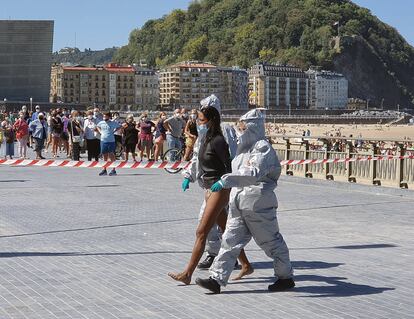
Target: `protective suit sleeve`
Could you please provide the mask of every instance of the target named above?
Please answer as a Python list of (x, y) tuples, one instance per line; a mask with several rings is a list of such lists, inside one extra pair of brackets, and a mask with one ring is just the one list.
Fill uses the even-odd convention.
[(197, 177), (198, 158), (198, 154), (200, 146), (200, 141), (199, 137), (195, 142), (193, 150), (193, 155), (191, 159), (191, 163), (189, 165), (182, 173), (183, 177), (188, 179), (193, 183), (196, 181)]
[(259, 183), (265, 176), (269, 174), (270, 170), (280, 168), (280, 164), (277, 159), (272, 155), (271, 145), (265, 141), (258, 141), (253, 148), (248, 159), (244, 161), (237, 171), (225, 175), (221, 178), (224, 188), (243, 187)]

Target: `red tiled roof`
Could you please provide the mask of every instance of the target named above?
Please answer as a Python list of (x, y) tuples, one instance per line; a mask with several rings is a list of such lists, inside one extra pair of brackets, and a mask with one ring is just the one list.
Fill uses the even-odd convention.
[(101, 69), (102, 71), (102, 68), (90, 67), (63, 67), (63, 70), (68, 71), (93, 71)]
[(135, 71), (136, 70), (132, 67), (124, 67), (120, 66), (114, 67), (110, 67), (106, 66), (105, 69), (106, 70), (112, 72), (121, 72), (134, 73)]

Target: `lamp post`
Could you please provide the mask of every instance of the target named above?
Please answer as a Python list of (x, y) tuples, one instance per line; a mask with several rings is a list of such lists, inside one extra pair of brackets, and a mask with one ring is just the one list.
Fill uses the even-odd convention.
[(369, 110), (369, 105), (370, 99), (367, 99), (367, 110)]
[(32, 113), (32, 109), (33, 99), (34, 98), (30, 97), (30, 110)]
[(3, 108), (3, 112), (6, 112), (7, 109), (6, 106), (7, 99), (5, 98), (2, 100), (4, 101)]

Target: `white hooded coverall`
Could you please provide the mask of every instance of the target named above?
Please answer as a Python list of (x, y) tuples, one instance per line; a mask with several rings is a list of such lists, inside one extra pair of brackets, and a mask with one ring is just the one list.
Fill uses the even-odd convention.
[(232, 173), (223, 176), (222, 181), (224, 188), (232, 188), (230, 195), (229, 208), (229, 214), (225, 231), (223, 235), (221, 248), (210, 269), (210, 276), (224, 287), (227, 283), (241, 249), (253, 238), (260, 248), (273, 260), (274, 271), (276, 279), (287, 279), (293, 277), (293, 272), (290, 260), (288, 248), (279, 230), (276, 212), (278, 204), (274, 190), (281, 172), (281, 166), (275, 151), (265, 138), (264, 118), (259, 110), (251, 110), (239, 119), (246, 124), (246, 130), (239, 137), (239, 143), (236, 156), (232, 162)]

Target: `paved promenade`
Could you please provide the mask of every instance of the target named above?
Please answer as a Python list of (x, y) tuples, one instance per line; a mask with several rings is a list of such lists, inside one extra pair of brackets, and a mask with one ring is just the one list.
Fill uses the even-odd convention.
[[(256, 270), (249, 279), (229, 284), (220, 295), (209, 295), (195, 285), (183, 286), (167, 278), (167, 272), (182, 270), (190, 256), (202, 193), (195, 184), (185, 194), (181, 190), (181, 177), (158, 170), (120, 170), (117, 177), (97, 177), (99, 170), (0, 166), (0, 318), (89, 318), (285, 318), (414, 318), (414, 192), (308, 180), (291, 177), (282, 178), (277, 192), (279, 200), (279, 221), (282, 232), (291, 250), (297, 287), (289, 292), (267, 293), (267, 285), (272, 282), (272, 263), (252, 241), (247, 247), (247, 254)], [(198, 271), (195, 276), (206, 276), (207, 272)]]

